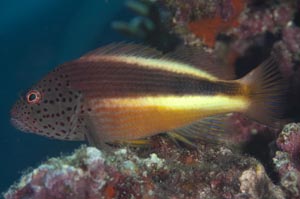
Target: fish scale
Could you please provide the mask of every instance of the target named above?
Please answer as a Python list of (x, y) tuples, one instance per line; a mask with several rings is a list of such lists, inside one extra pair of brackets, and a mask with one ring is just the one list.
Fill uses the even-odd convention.
[(226, 130), (226, 114), (233, 112), (240, 112), (259, 122), (270, 125), (281, 115), (286, 88), (278, 69), (276, 56), (272, 56), (244, 77), (236, 80), (226, 79), (233, 76), (228, 68), (211, 61), (211, 55), (199, 50), (192, 53), (184, 53), (182, 48), (176, 60), (176, 52), (164, 55), (155, 50), (138, 45), (130, 44), (112, 44), (89, 53), (76, 60), (61, 65), (31, 88), (26, 95), (16, 103), (11, 112), (13, 124), (22, 131), (31, 132), (53, 138), (65, 140), (83, 140), (87, 138), (90, 143), (100, 147), (107, 143), (115, 142), (140, 143), (135, 140), (143, 139), (157, 134), (166, 132), (175, 139), (190, 143), (195, 138), (225, 141), (233, 130)]

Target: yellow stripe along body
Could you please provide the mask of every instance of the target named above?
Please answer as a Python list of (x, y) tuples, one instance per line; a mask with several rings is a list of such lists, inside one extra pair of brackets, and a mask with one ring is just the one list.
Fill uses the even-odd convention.
[(250, 102), (246, 92), (249, 88), (237, 81), (228, 81), (220, 80), (215, 76), (186, 64), (170, 60), (124, 55), (103, 55), (99, 54), (86, 56), (69, 65), (72, 67), (64, 66), (64, 72), (69, 74), (71, 86), (79, 90), (83, 93), (85, 106), (93, 111), (89, 113), (88, 117), (93, 125), (92, 131), (96, 133), (96, 137), (102, 141), (110, 141), (142, 138), (188, 125), (205, 117), (230, 112), (244, 112), (248, 107)]
[(159, 132), (163, 132), (178, 128), (194, 122), (202, 118), (213, 115), (235, 111), (242, 112), (248, 107), (249, 103), (246, 98), (238, 96), (230, 96), (219, 95), (215, 96), (149, 96), (126, 98), (95, 99), (90, 102), (97, 113), (107, 113), (102, 115), (106, 118), (109, 118), (109, 121), (105, 120), (102, 122), (100, 128), (102, 133), (107, 132), (109, 133), (108, 137), (113, 140), (132, 139), (150, 136), (156, 134)]

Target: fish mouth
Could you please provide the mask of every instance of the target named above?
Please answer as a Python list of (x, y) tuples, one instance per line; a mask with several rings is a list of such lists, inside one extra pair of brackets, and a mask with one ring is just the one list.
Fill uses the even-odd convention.
[(13, 126), (19, 130), (25, 132), (29, 132), (29, 130), (26, 126), (24, 122), (21, 121), (16, 118), (11, 118), (10, 121)]

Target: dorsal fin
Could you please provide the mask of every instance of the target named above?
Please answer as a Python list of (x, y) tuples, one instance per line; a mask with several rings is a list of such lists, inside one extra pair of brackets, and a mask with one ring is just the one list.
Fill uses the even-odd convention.
[(105, 55), (114, 55), (133, 56), (137, 56), (145, 58), (155, 58), (159, 59), (163, 57), (163, 53), (157, 50), (156, 49), (141, 45), (138, 44), (121, 42), (122, 43), (113, 43), (99, 48), (87, 53), (88, 54), (83, 55), (80, 59), (82, 59), (86, 58), (90, 56)]
[(215, 54), (213, 53), (207, 52), (201, 48), (197, 47), (187, 46), (181, 45), (172, 52), (171, 52), (165, 55), (172, 59), (177, 60), (184, 63), (187, 63), (201, 70), (203, 70), (211, 74), (212, 75), (224, 80), (229, 80), (236, 79), (235, 71), (234, 66), (232, 66), (221, 61), (221, 59), (217, 58)]

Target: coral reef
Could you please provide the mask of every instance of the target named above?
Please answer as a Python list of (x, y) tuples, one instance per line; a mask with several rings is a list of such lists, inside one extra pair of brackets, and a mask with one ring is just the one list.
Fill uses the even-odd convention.
[(300, 124), (292, 123), (285, 126), (281, 133), (276, 141), (276, 143), (279, 149), (276, 154), (273, 160), (275, 167), (279, 174), (280, 178), (280, 184), (289, 195), (289, 198), (299, 198), (300, 196), (300, 138)]
[(265, 136), (275, 138), (279, 129), (270, 127), (254, 121), (240, 113), (233, 113), (229, 115), (229, 122), (232, 127), (235, 135), (230, 138), (232, 142), (237, 143), (245, 143), (250, 141), (254, 138), (253, 137), (259, 134), (263, 134)]
[(175, 32), (182, 36), (186, 43), (190, 45), (199, 45), (203, 44), (209, 47), (214, 47), (216, 42), (216, 38), (219, 33), (227, 31), (234, 27), (238, 26), (239, 23), (238, 18), (240, 14), (244, 9), (246, 3), (242, 0), (231, 0), (213, 1), (195, 0), (191, 0), (187, 3), (181, 0), (161, 0), (171, 11), (173, 14), (173, 19), (172, 21), (174, 26), (173, 28)]
[(204, 44), (205, 44), (209, 47), (213, 47), (215, 44), (217, 35), (222, 32), (224, 32), (231, 28), (236, 27), (239, 25), (238, 17), (244, 8), (244, 2), (241, 0), (234, 0), (230, 1), (221, 1), (221, 3), (217, 3), (215, 7), (215, 14), (211, 17), (204, 17), (200, 19), (189, 22), (188, 25), (189, 30), (193, 33), (198, 37), (202, 38)]
[(166, 139), (161, 138), (156, 143), (160, 147), (149, 149), (136, 149), (122, 148), (110, 153), (103, 152), (93, 147), (82, 147), (69, 156), (65, 156), (58, 158), (52, 158), (35, 169), (23, 176), (19, 182), (11, 187), (3, 196), (7, 199), (16, 199), (20, 198), (43, 199), (47, 198), (56, 199), (65, 198), (63, 199), (122, 198), (224, 198), (229, 199), (233, 198), (237, 199), (252, 198), (269, 198), (280, 199), (284, 198), (284, 194), (280, 188), (273, 184), (266, 174), (261, 164), (251, 157), (244, 156), (233, 153), (230, 149), (221, 146), (213, 147), (202, 146), (201, 150), (191, 149), (183, 149), (176, 146)]

